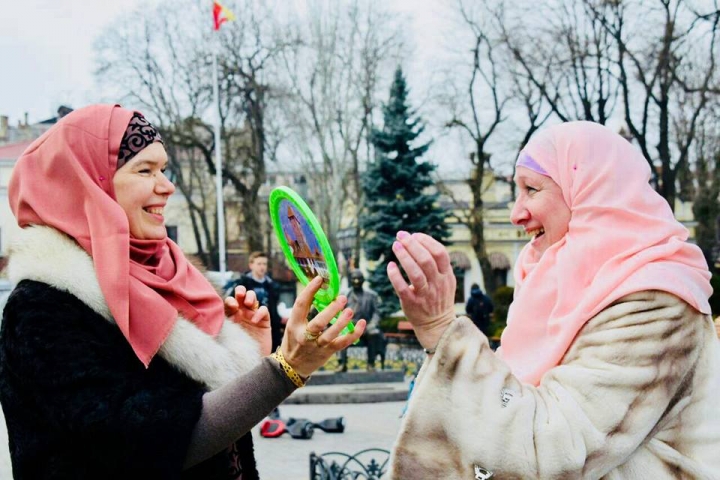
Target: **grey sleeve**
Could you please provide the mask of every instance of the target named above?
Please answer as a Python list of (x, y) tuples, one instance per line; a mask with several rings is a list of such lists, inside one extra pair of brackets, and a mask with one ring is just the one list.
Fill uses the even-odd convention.
[(253, 370), (218, 389), (203, 395), (201, 414), (192, 434), (185, 461), (184, 468), (189, 468), (209, 458), (230, 446), (235, 441), (248, 432), (297, 388), (281, 369), (275, 360), (265, 357)]

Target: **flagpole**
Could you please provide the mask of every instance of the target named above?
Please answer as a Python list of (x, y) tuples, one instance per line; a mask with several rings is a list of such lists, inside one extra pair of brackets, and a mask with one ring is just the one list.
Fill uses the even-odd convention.
[(216, 187), (217, 209), (218, 240), (219, 262), (219, 270), (223, 275), (226, 271), (226, 262), (225, 229), (222, 172), (221, 139), (221, 133), (220, 129), (221, 121), (219, 95), (218, 64), (216, 49), (213, 49), (213, 75), (214, 79), (213, 86), (213, 94), (215, 109), (215, 126), (214, 131), (215, 149)]

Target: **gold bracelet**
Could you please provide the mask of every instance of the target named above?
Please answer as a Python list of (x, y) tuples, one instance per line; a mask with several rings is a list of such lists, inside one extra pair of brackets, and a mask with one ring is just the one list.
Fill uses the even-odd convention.
[(299, 388), (303, 387), (308, 379), (303, 380), (301, 376), (291, 367), (285, 359), (281, 351), (279, 345), (275, 352), (271, 354), (271, 357), (275, 359), (283, 370), (289, 379)]

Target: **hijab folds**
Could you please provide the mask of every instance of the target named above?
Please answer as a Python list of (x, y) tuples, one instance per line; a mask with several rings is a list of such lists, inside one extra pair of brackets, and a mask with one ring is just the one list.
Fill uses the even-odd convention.
[(118, 154), (128, 161), (127, 154), (121, 147), (128, 148), (126, 133), (132, 120), (137, 123), (138, 113), (113, 105), (94, 105), (71, 112), (29, 146), (17, 162), (9, 186), (10, 206), (20, 226), (43, 225), (52, 227), (70, 236), (91, 256), (101, 289), (116, 323), (139, 359), (147, 367), (175, 324), (179, 313), (210, 335), (217, 336), (224, 320), (222, 300), (201, 273), (189, 263), (178, 246), (167, 237), (161, 240), (139, 240), (131, 238), (127, 216), (115, 199), (113, 177), (118, 167)]
[(571, 214), (567, 235), (540, 255), (529, 243), (523, 248), (514, 268), (516, 287), (499, 353), (522, 382), (538, 385), (544, 373), (558, 364), (585, 323), (621, 297), (640, 291), (659, 290), (673, 294), (703, 313), (709, 314), (710, 274), (701, 250), (688, 242), (688, 230), (675, 219), (667, 202), (649, 185), (650, 171), (647, 161), (628, 141), (604, 126), (589, 122), (570, 122), (545, 129), (534, 136), (520, 155), (519, 165), (551, 177), (560, 187)]

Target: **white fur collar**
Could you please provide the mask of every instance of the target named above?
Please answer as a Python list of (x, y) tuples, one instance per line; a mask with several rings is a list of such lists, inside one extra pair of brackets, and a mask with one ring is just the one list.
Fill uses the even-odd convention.
[[(39, 281), (74, 295), (107, 320), (114, 324), (114, 320), (102, 293), (94, 268), (92, 259), (73, 239), (50, 227), (42, 226), (26, 227), (11, 247), (8, 268), (9, 279), (15, 284), (24, 279)], [(178, 320), (169, 336), (158, 352), (160, 356), (193, 379), (202, 383), (211, 389), (215, 389), (251, 369), (259, 363), (260, 353), (258, 344), (238, 325), (226, 319), (219, 335), (213, 338), (179, 315)]]

